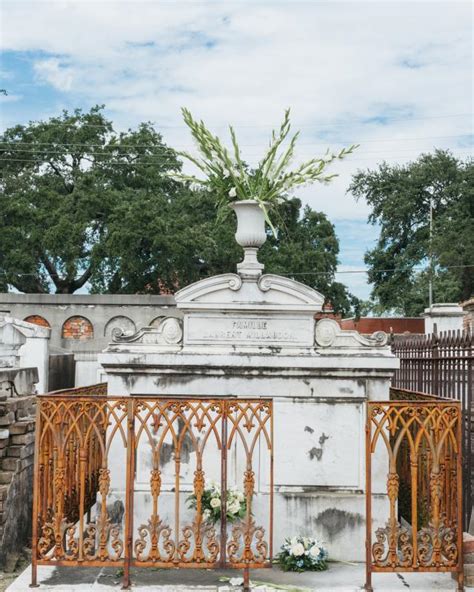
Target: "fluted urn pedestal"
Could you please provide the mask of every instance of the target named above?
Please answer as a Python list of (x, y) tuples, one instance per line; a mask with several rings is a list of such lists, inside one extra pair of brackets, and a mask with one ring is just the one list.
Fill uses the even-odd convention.
[(264, 213), (256, 200), (243, 200), (231, 204), (231, 208), (235, 211), (237, 218), (237, 231), (235, 237), (238, 244), (244, 248), (244, 258), (242, 262), (237, 265), (237, 270), (240, 276), (244, 279), (251, 279), (258, 278), (262, 273), (264, 266), (258, 261), (257, 254), (258, 250), (265, 242), (267, 237), (265, 229), (265, 218)]

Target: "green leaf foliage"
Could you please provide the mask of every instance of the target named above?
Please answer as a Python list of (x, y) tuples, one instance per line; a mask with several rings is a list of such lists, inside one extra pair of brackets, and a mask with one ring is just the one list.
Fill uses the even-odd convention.
[[(432, 154), (423, 154), (415, 161), (405, 165), (390, 165), (383, 163), (376, 170), (358, 171), (353, 178), (349, 191), (358, 199), (365, 199), (372, 210), (369, 216), (369, 222), (380, 226), (380, 233), (376, 246), (365, 254), (365, 260), (369, 267), (369, 280), (373, 286), (372, 294), (373, 310), (381, 313), (389, 311), (410, 316), (419, 315), (428, 304), (428, 283), (431, 275), (435, 302), (454, 302), (468, 299), (474, 292), (474, 166), (472, 160), (462, 162), (447, 151), (437, 150)], [(430, 201), (433, 207), (433, 232), (431, 242), (429, 229)], [(433, 258), (433, 269), (429, 268), (430, 254)]]
[(164, 145), (160, 135), (148, 124), (141, 124), (137, 130), (115, 134), (111, 123), (103, 116), (102, 107), (96, 106), (86, 113), (78, 110), (71, 114), (67, 112), (46, 122), (36, 122), (7, 129), (0, 137), (0, 287), (6, 289), (8, 284), (23, 292), (49, 292), (51, 282), (58, 293), (73, 293), (89, 282), (100, 283), (104, 274), (111, 273), (109, 284), (119, 272), (119, 265), (110, 266), (107, 257), (107, 245), (117, 231), (118, 215), (127, 208), (129, 203), (140, 201), (143, 207), (149, 199), (165, 203), (182, 187), (163, 174), (171, 169), (178, 171), (179, 165), (174, 152)]
[[(22, 292), (45, 292), (72, 293), (82, 288), (97, 293), (169, 293), (205, 277), (234, 270), (244, 253), (235, 241), (236, 222), (233, 213), (224, 221), (218, 213), (216, 190), (193, 189), (189, 182), (171, 178), (170, 174), (178, 173), (181, 166), (175, 152), (165, 145), (160, 134), (148, 122), (124, 133), (115, 133), (112, 123), (105, 118), (102, 107), (98, 106), (85, 113), (79, 110), (46, 121), (10, 128), (0, 137), (0, 289), (6, 291), (10, 285)], [(340, 247), (333, 227), (324, 214), (303, 207), (298, 199), (294, 198), (275, 205), (274, 218), (280, 230), (277, 238), (268, 230), (268, 241), (258, 254), (267, 272), (288, 275), (319, 290), (332, 302), (336, 310), (347, 314), (357, 302), (343, 285), (334, 281)]]

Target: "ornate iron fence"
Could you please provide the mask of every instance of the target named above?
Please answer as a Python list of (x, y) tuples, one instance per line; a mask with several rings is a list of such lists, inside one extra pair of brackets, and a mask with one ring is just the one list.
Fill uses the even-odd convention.
[[(457, 572), (458, 589), (463, 591), (462, 528), (462, 415), (460, 403), (428, 399), (422, 395), (419, 400), (368, 402), (366, 430), (366, 500), (367, 524), (366, 547), (366, 591), (372, 591), (372, 572), (410, 571), (415, 572), (434, 571)], [(373, 494), (387, 494), (379, 497), (379, 504), (386, 498), (388, 519), (386, 526), (380, 526), (373, 534), (372, 519)], [(388, 468), (385, 482), (381, 477)]]
[[(124, 569), (123, 586), (130, 586), (130, 566), (209, 568), (223, 566), (244, 569), (244, 581), (248, 587), (250, 567), (271, 567), (273, 519), (273, 426), (272, 401), (268, 399), (205, 398), (113, 397), (90, 389), (78, 395), (71, 391), (38, 396), (34, 489), (32, 586), (37, 584), (37, 565), (88, 566), (116, 566)], [(208, 508), (210, 487), (222, 491), (220, 510), (213, 521)], [(211, 486), (211, 477), (218, 482)]]
[(431, 394), (444, 399), (460, 401), (462, 409), (463, 489), (463, 522), (464, 530), (468, 531), (473, 506), (474, 474), (473, 458), (474, 438), (474, 334), (469, 331), (450, 331), (438, 333), (436, 331), (431, 335), (397, 336), (392, 339), (392, 351), (400, 360), (400, 368), (396, 371), (392, 381), (392, 386), (399, 389)]

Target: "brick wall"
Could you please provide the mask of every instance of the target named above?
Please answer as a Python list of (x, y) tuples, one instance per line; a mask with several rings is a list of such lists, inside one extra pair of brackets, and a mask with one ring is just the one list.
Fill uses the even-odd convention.
[(80, 316), (73, 316), (65, 321), (62, 328), (62, 337), (65, 339), (73, 339), (80, 340), (93, 339), (94, 335), (93, 327), (90, 321), (84, 317)]
[(48, 321), (43, 317), (39, 315), (30, 315), (23, 319), (26, 322), (50, 328), (50, 325)]
[(0, 565), (4, 565), (8, 558), (20, 552), (28, 544), (31, 537), (31, 522), (33, 487), (34, 435), (36, 399), (35, 395), (9, 397), (5, 394), (0, 394)]
[(403, 318), (381, 317), (362, 317), (359, 319), (350, 318), (341, 320), (340, 325), (343, 330), (355, 330), (363, 334), (371, 334), (377, 331), (383, 331), (388, 333), (392, 332), (396, 334), (410, 333), (419, 334), (424, 334), (425, 330), (425, 323), (424, 318), (411, 318), (407, 317)]

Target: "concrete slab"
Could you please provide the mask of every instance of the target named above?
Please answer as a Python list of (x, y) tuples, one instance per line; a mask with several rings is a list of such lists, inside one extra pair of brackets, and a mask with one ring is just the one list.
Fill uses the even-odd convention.
[[(287, 592), (354, 592), (362, 590), (365, 576), (365, 564), (347, 564), (332, 562), (326, 572), (308, 572), (300, 574), (282, 572), (279, 568), (256, 570), (251, 570), (252, 589), (261, 592), (277, 592), (283, 590)], [(241, 578), (241, 572), (234, 570), (219, 570), (169, 569), (145, 568), (132, 570), (132, 592), (237, 592), (243, 589), (238, 585), (230, 585), (229, 578)], [(114, 592), (121, 589), (121, 575), (118, 569), (110, 568), (97, 568), (49, 567), (40, 566), (38, 570), (39, 592)], [(375, 574), (373, 578), (374, 590), (397, 592), (455, 592), (456, 586), (450, 574), (424, 574)], [(30, 566), (8, 587), (6, 592), (28, 592), (31, 575)]]

